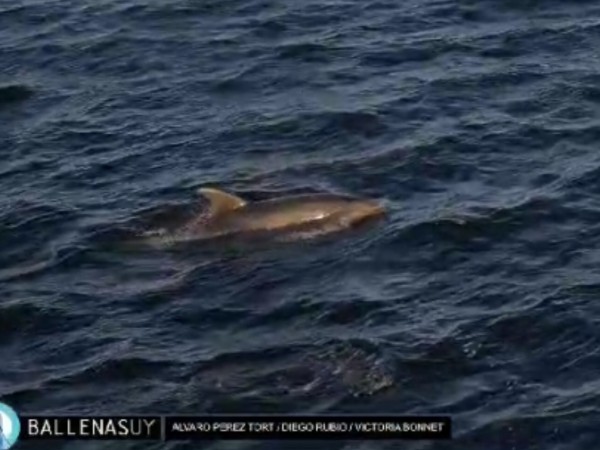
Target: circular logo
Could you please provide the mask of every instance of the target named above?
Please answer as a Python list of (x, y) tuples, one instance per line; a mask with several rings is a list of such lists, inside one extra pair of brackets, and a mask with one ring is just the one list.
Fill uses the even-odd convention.
[(20, 421), (15, 411), (8, 405), (0, 403), (0, 450), (7, 450), (13, 446), (17, 442), (20, 432)]

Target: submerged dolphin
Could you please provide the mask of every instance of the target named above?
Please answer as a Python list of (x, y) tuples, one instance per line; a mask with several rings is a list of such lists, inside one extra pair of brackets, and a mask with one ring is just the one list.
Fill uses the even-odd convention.
[(255, 202), (247, 201), (233, 194), (214, 188), (202, 188), (197, 191), (210, 201), (209, 211), (184, 223), (172, 232), (157, 238), (163, 243), (194, 240), (201, 240), (231, 237), (275, 237), (285, 240), (293, 240), (307, 238), (350, 228), (381, 217), (385, 214), (384, 208), (377, 201), (344, 195), (321, 194), (296, 195)]

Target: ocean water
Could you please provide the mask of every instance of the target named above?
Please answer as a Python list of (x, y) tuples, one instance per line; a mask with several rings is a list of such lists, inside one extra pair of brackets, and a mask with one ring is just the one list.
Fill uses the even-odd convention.
[[(455, 423), (453, 441), (355, 442), (55, 443), (52, 449), (246, 449), (593, 450), (600, 443), (600, 1), (468, 0), (13, 0), (0, 3), (0, 399), (27, 413), (198, 413), (227, 412), (451, 414)], [(253, 200), (301, 192), (340, 192), (382, 199), (390, 216), (375, 228), (340, 239), (250, 251), (210, 250), (191, 245), (183, 251), (130, 252), (116, 246), (116, 231), (157, 211), (188, 213), (202, 206), (194, 191), (204, 185), (219, 186)], [(20, 447), (47, 449), (47, 442)]]

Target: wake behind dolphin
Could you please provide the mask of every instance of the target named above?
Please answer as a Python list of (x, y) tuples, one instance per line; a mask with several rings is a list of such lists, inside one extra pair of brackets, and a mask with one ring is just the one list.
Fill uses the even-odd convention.
[(202, 188), (197, 191), (210, 202), (208, 210), (177, 225), (171, 229), (154, 230), (146, 233), (145, 240), (147, 244), (162, 246), (191, 241), (201, 241), (223, 239), (247, 239), (260, 238), (269, 240), (288, 241), (307, 239), (348, 229), (380, 218), (385, 214), (385, 210), (377, 201), (345, 195), (329, 194), (309, 194), (289, 196), (254, 202), (248, 201), (236, 195), (214, 188)]

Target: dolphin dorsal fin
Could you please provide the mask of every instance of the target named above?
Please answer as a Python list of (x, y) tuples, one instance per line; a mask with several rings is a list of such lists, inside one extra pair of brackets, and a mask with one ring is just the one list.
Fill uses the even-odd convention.
[(206, 197), (210, 203), (210, 212), (212, 216), (218, 215), (230, 211), (237, 209), (246, 205), (248, 203), (238, 196), (213, 188), (199, 188), (198, 193)]

